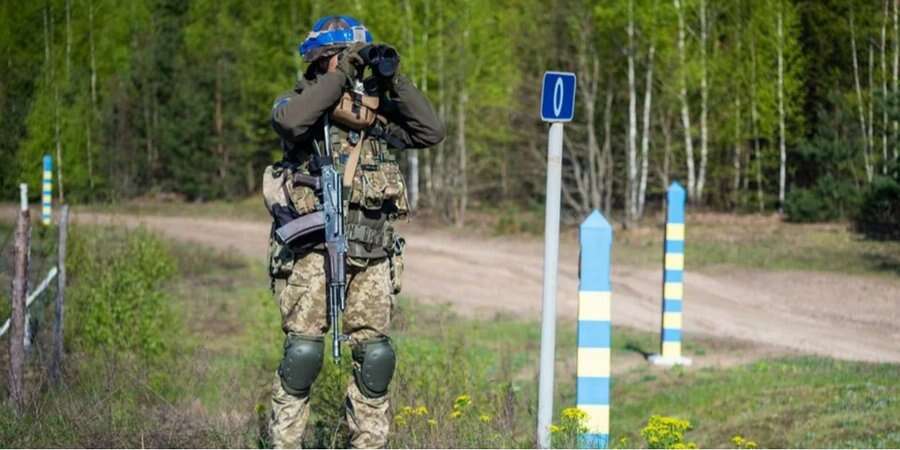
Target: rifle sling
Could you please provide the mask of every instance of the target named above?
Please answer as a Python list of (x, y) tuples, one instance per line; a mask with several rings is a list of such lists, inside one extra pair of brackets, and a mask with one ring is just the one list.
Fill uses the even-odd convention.
[(349, 190), (351, 188), (360, 157), (361, 148), (365, 139), (365, 131), (360, 131), (360, 135), (356, 145), (352, 148), (345, 166), (344, 170), (342, 183), (344, 188)]

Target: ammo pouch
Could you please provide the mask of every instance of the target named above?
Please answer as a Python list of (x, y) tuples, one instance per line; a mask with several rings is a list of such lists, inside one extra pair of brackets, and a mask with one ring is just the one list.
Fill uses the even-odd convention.
[(369, 127), (375, 122), (376, 116), (376, 111), (379, 105), (379, 98), (374, 96), (370, 96), (355, 92), (345, 92), (340, 99), (332, 114), (333, 121), (354, 130), (362, 130)]
[[(290, 204), (290, 194), (287, 188), (287, 181), (290, 177), (290, 171), (285, 164), (277, 163), (265, 168), (262, 183), (262, 191), (265, 206), (269, 213), (274, 217), (273, 208), (277, 205), (287, 208)], [(269, 238), (268, 259), (268, 268), (270, 279), (287, 279), (292, 272), (294, 261), (294, 252), (288, 247), (280, 244), (274, 239), (275, 223), (274, 218), (273, 220)]]
[(281, 240), (277, 238), (275, 233), (277, 224), (274, 220), (278, 209), (294, 211), (299, 217), (312, 219), (313, 214), (317, 209), (317, 199), (315, 189), (298, 182), (295, 178), (303, 176), (306, 170), (303, 166), (282, 162), (268, 166), (264, 171), (262, 187), (265, 206), (274, 219), (270, 232), (268, 261), (270, 277), (274, 279), (287, 279), (291, 274), (296, 253), (312, 246), (316, 242), (296, 242), (290, 246), (282, 244)]
[(382, 148), (382, 144), (371, 139), (362, 154), (359, 165), (353, 177), (352, 188), (349, 197), (349, 202), (369, 211), (381, 211), (387, 214), (390, 220), (406, 217), (409, 211), (404, 178), (396, 161), (387, 154), (387, 150)]

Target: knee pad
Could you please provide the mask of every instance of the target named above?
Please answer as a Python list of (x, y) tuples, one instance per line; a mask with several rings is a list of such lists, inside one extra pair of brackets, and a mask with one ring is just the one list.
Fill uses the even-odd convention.
[(375, 398), (383, 396), (387, 393), (388, 387), (393, 375), (396, 361), (396, 356), (389, 337), (381, 337), (362, 342), (352, 348), (352, 352), (354, 363), (354, 376), (356, 385), (364, 395), (370, 398)]
[(310, 388), (317, 377), (322, 367), (324, 352), (324, 342), (322, 337), (317, 337), (289, 334), (285, 340), (284, 347), (284, 355), (278, 370), (282, 386), (289, 394), (300, 397), (305, 397), (309, 395)]

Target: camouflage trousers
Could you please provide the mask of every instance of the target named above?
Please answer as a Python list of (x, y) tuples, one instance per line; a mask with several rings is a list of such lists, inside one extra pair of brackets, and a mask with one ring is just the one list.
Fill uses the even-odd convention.
[[(394, 299), (389, 260), (375, 259), (364, 264), (348, 264), (348, 280), (346, 308), (342, 317), (342, 332), (349, 336), (351, 346), (367, 340), (387, 335)], [(283, 332), (310, 336), (324, 336), (329, 330), (326, 299), (326, 280), (324, 272), (324, 253), (311, 252), (297, 259), (286, 285), (279, 296)], [(351, 377), (347, 390), (346, 415), (351, 435), (351, 445), (355, 448), (380, 448), (386, 445), (390, 422), (388, 396), (372, 398), (364, 396)], [(269, 430), (274, 448), (299, 448), (310, 413), (309, 397), (301, 398), (285, 392), (276, 371), (273, 389)]]

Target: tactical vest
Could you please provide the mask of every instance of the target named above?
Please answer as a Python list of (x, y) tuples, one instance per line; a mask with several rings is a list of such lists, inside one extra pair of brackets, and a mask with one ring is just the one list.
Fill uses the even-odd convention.
[[(351, 188), (344, 191), (345, 234), (348, 242), (348, 257), (368, 259), (390, 256), (396, 244), (396, 237), (391, 222), (407, 216), (409, 209), (405, 184), (397, 161), (384, 139), (369, 136), (368, 130), (354, 131), (335, 123), (330, 126), (331, 134), (329, 138), (334, 167), (345, 177), (352, 176)], [(294, 162), (288, 170), (305, 174), (319, 175), (311, 172), (318, 149), (325, 150), (324, 135), (302, 148), (295, 148), (286, 152), (285, 159)], [(286, 186), (287, 193), (298, 213), (303, 214), (315, 211), (318, 206), (318, 199), (312, 188), (288, 182)], [(353, 174), (348, 174), (345, 170), (353, 148), (360, 143), (358, 163)]]

